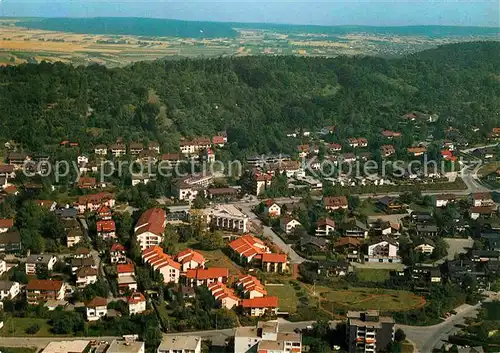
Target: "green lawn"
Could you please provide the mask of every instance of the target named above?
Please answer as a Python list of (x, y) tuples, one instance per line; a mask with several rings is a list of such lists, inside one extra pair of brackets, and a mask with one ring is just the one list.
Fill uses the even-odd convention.
[(382, 311), (404, 311), (424, 305), (426, 301), (421, 297), (417, 296), (410, 292), (404, 291), (379, 289), (377, 288), (352, 288), (352, 289), (323, 292), (321, 295), (326, 301), (323, 306), (326, 310), (333, 308), (347, 308), (351, 310), (367, 310), (374, 309)]
[(236, 275), (241, 274), (240, 267), (231, 260), (228, 256), (224, 254), (224, 252), (220, 250), (207, 251), (201, 250), (197, 250), (203, 254), (207, 261), (206, 267), (210, 268), (211, 267), (224, 267), (229, 269), (230, 275)]
[(281, 286), (265, 286), (269, 296), (277, 296), (279, 299), (279, 307), (280, 311), (285, 311), (291, 313), (295, 313), (297, 310), (297, 306), (299, 305), (299, 301), (295, 289), (288, 283), (286, 283)]
[(367, 216), (381, 215), (385, 215), (385, 213), (378, 208), (376, 206), (374, 202), (369, 200), (364, 200), (360, 205), (358, 209), (359, 213), (363, 214)]
[(383, 282), (388, 279), (389, 279), (390, 275), (390, 270), (382, 269), (357, 268), (356, 268), (355, 272), (357, 277), (359, 281), (376, 282)]
[[(4, 323), (4, 327), (0, 331), (0, 335), (5, 336), (22, 336), (37, 337), (41, 337), (54, 336), (50, 331), (50, 326), (47, 322), (47, 319), (33, 318), (22, 318), (12, 317), (7, 319)], [(40, 328), (38, 332), (32, 335), (26, 333), (26, 329), (34, 324), (38, 324)]]
[(6, 347), (0, 346), (0, 352), (5, 353), (36, 353), (38, 349), (34, 348), (16, 347)]

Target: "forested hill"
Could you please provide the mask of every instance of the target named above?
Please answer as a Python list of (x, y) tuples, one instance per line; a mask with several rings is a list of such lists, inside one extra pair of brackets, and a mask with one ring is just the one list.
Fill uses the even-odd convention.
[[(121, 137), (130, 140), (158, 139), (166, 150), (175, 150), (181, 135), (188, 136), (208, 135), (227, 129), (232, 154), (274, 151), (291, 152), (284, 131), (301, 127), (310, 129), (337, 124), (336, 138), (341, 139), (347, 136), (367, 136), (375, 143), (381, 129), (403, 130), (405, 138), (416, 134), (411, 125), (401, 126), (401, 115), (414, 110), (439, 114), (441, 118), (435, 128), (438, 134), (453, 122), (454, 127), (462, 129), (479, 126), (484, 134), (500, 121), (500, 42), (472, 42), (445, 46), (396, 60), (370, 57), (339, 57), (332, 59), (290, 57), (251, 57), (170, 61), (142, 62), (123, 68), (110, 69), (100, 66), (74, 67), (63, 64), (28, 64), (0, 68), (0, 142), (12, 139), (32, 150), (45, 150), (65, 139), (78, 141), (85, 150), (96, 143), (110, 143)], [(425, 136), (428, 131), (418, 131)]]

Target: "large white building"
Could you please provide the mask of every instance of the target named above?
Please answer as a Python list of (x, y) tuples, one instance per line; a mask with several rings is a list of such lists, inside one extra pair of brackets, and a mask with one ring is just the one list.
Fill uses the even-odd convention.
[(206, 175), (192, 175), (181, 179), (175, 182), (172, 186), (172, 191), (175, 196), (178, 200), (184, 200), (191, 201), (195, 200), (199, 193), (205, 190), (213, 181), (213, 175), (208, 174)]
[(279, 322), (259, 322), (257, 327), (240, 327), (236, 329), (234, 347), (234, 353), (260, 352), (285, 353), (300, 353), (302, 350), (302, 339), (300, 333), (279, 331)]
[(45, 267), (48, 271), (52, 271), (54, 266), (57, 261), (56, 256), (48, 254), (36, 255), (38, 254), (34, 254), (27, 257), (25, 265), (25, 271), (27, 275), (37, 275), (37, 270), (41, 267)]
[(378, 240), (371, 244), (368, 248), (368, 254), (366, 260), (369, 262), (397, 263), (401, 262), (401, 258), (398, 255), (399, 245), (396, 241), (388, 237), (384, 237)]
[(134, 233), (137, 241), (142, 251), (152, 246), (158, 245), (163, 242), (166, 223), (166, 213), (163, 209), (157, 208), (151, 208), (143, 213), (139, 219), (134, 229)]
[(201, 337), (197, 336), (164, 336), (157, 350), (157, 353), (201, 353)]
[(217, 229), (237, 232), (240, 233), (245, 233), (249, 230), (247, 228), (248, 220), (248, 216), (241, 211), (233, 205), (229, 204), (217, 204), (212, 207), (203, 210), (204, 217), (207, 224), (212, 228)]

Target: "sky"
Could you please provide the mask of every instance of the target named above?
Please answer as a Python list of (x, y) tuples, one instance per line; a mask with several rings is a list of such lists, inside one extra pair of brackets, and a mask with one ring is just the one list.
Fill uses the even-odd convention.
[(500, 0), (382, 0), (277, 0), (273, 1), (261, 0), (183, 0), (65, 0), (0, 0), (0, 16), (19, 17), (146, 17), (192, 20), (283, 23), (296, 24), (398, 26), (407, 25), (443, 25), (500, 27)]

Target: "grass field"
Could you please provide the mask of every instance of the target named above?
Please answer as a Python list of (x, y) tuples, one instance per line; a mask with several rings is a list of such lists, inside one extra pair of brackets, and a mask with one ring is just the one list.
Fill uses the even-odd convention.
[(241, 273), (239, 266), (234, 263), (231, 259), (220, 250), (206, 251), (199, 250), (205, 257), (207, 261), (206, 266), (210, 268), (211, 267), (225, 267), (229, 269), (230, 275), (237, 275)]
[(297, 312), (297, 307), (299, 303), (296, 293), (295, 289), (288, 283), (287, 283), (282, 286), (265, 286), (269, 296), (277, 296), (279, 299), (279, 307), (280, 311), (285, 311), (291, 313)]
[[(54, 336), (50, 331), (50, 326), (48, 324), (46, 319), (34, 318), (8, 318), (4, 323), (4, 327), (0, 331), (0, 335), (5, 336), (20, 336), (39, 337)], [(32, 335), (26, 333), (26, 329), (35, 324), (38, 324), (40, 328), (38, 332)]]
[(388, 279), (389, 279), (390, 275), (390, 270), (382, 269), (357, 268), (356, 271), (356, 275), (359, 281), (376, 282), (383, 282)]
[(385, 213), (378, 208), (376, 206), (374, 202), (370, 200), (367, 200), (363, 201), (359, 208), (359, 212), (367, 216), (381, 215), (385, 215)]
[(0, 346), (0, 352), (5, 353), (36, 353), (38, 349), (34, 348), (16, 347), (6, 347)]
[(425, 305), (425, 299), (407, 291), (389, 290), (374, 288), (354, 288), (346, 290), (330, 290), (320, 294), (325, 301), (321, 304), (325, 309), (330, 310), (336, 308), (354, 310), (363, 310), (376, 309), (384, 312), (409, 310), (415, 308)]

